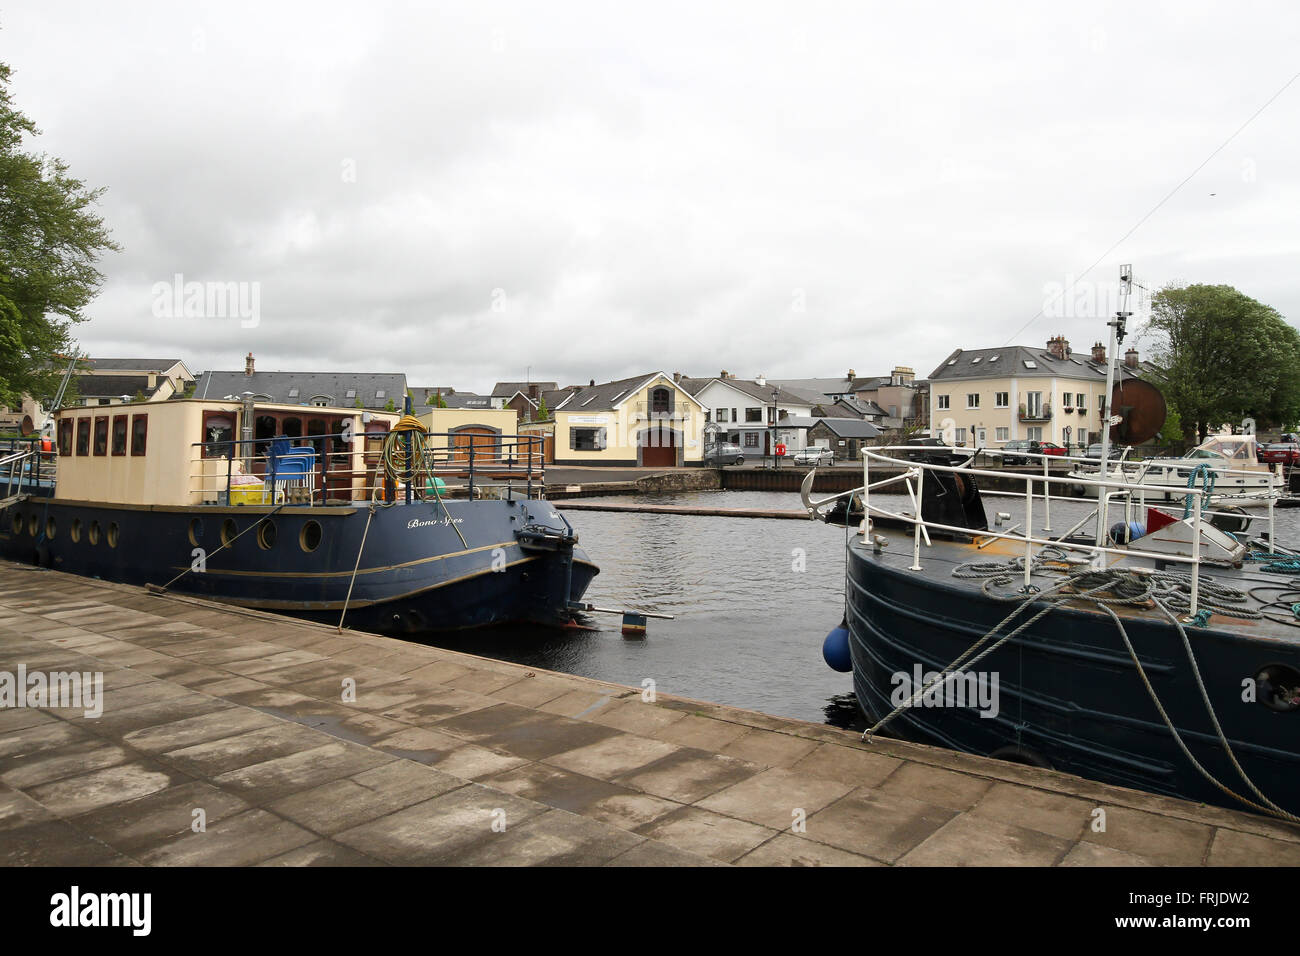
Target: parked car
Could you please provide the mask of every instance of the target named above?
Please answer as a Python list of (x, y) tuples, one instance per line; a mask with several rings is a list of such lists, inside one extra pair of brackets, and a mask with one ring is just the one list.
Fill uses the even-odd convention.
[(706, 451), (705, 459), (706, 463), (720, 466), (730, 464), (738, 465), (743, 464), (744, 459), (742, 449), (738, 444), (727, 442), (719, 442), (710, 446)]
[(1257, 451), (1257, 459), (1261, 462), (1270, 464), (1279, 463), (1290, 466), (1300, 462), (1300, 443), (1292, 442), (1280, 442), (1258, 446)]
[(834, 452), (829, 448), (810, 446), (793, 453), (792, 459), (795, 464), (805, 465), (809, 464), (813, 465), (832, 464), (834, 460)]
[(1035, 440), (1013, 440), (1008, 442), (1003, 446), (1001, 460), (1003, 464), (1011, 465), (1020, 464), (1032, 464), (1041, 462), (1041, 458), (1035, 457), (1044, 453), (1042, 449), (1042, 443)]
[(1051, 442), (1040, 442), (1041, 453), (1046, 455), (1063, 456), (1067, 454), (1066, 448)]
[[(1095, 443), (1088, 446), (1087, 450), (1083, 457), (1091, 460), (1100, 461), (1102, 450), (1102, 443)], [(1109, 450), (1108, 459), (1113, 460), (1120, 459), (1126, 450), (1124, 446), (1112, 445)]]

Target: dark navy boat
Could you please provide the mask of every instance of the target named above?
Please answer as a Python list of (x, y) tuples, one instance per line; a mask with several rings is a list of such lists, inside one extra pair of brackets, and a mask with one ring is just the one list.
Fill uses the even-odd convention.
[(47, 498), (23, 489), (0, 502), (0, 555), (74, 573), (157, 588), (389, 634), (414, 634), (512, 622), (565, 625), (598, 569), (581, 549), (571, 525), (543, 496), (539, 437), (430, 435), (413, 418), (370, 411), (228, 401), (177, 400), (164, 403), (68, 409), (58, 413), (57, 489)]
[[(1264, 537), (1224, 533), (1196, 503), (1185, 517), (1147, 507), (1113, 484), (1096, 533), (1055, 538), (1025, 533), (1042, 502), (1043, 478), (1019, 478), (1035, 489), (1019, 525), (989, 528), (977, 483), (987, 475), (945, 455), (919, 460), (915, 448), (868, 450), (862, 488), (818, 502), (803, 492), (808, 510), (860, 528), (848, 545), (844, 625), (826, 638), (827, 663), (853, 674), (854, 693), (874, 730), (1149, 791), (1278, 815), (1300, 812), (1300, 628), (1291, 604), (1300, 599), (1300, 556)], [(919, 507), (897, 512), (870, 502), (881, 491), (908, 492)]]

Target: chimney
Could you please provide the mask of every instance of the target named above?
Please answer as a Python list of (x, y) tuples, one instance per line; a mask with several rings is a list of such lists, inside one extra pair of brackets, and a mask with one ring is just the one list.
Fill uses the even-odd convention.
[(1099, 342), (1095, 342), (1092, 348), (1092, 361), (1103, 365), (1107, 361), (1105, 346)]
[(673, 373), (673, 380), (675, 384), (680, 384), (684, 373), (678, 372)]
[(589, 386), (587, 387), (594, 387), (596, 383), (595, 384), (594, 378), (589, 381)]
[(535, 383), (531, 383), (528, 387), (528, 397), (534, 400), (539, 397), (539, 385)]
[(851, 381), (856, 378), (856, 374), (854, 369), (850, 368), (847, 374), (847, 380)]
[(254, 363), (254, 358), (253, 353), (249, 352), (246, 358), (245, 375), (249, 377), (253, 376), (255, 372)]
[(1071, 352), (1069, 344), (1063, 335), (1059, 334), (1048, 340), (1047, 347), (1047, 351), (1056, 358), (1063, 360), (1069, 358)]
[(729, 377), (726, 370), (721, 370), (719, 377), (720, 379), (725, 380)]
[(755, 380), (755, 384), (761, 387), (766, 386), (766, 381), (765, 376), (761, 373), (759, 373)]
[(1128, 368), (1135, 369), (1139, 367), (1139, 354), (1137, 348), (1130, 347), (1125, 354), (1125, 364)]

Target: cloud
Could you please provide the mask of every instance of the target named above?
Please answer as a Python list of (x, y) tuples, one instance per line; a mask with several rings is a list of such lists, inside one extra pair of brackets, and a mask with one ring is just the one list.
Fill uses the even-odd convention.
[[(1102, 336), (1105, 315), (1053, 314), (1030, 324), (1051, 283), (1064, 283), (1101, 257), (1089, 281), (1112, 286), (1123, 261), (1151, 288), (1175, 278), (1229, 284), (1296, 317), (1294, 210), (1300, 187), (1300, 137), (1293, 123), (1297, 83), (1113, 253), (1107, 250), (1288, 79), (1300, 16), (1287, 4), (1253, 4), (1247, 17), (1213, 4), (1101, 5), (1085, 12), (1026, 5), (789, 5), (393, 4), (114, 6), (54, 2), (6, 12), (1, 20), (18, 103), (46, 131), (39, 144), (92, 184), (109, 186), (102, 208), (125, 250), (103, 263), (108, 281), (79, 337), (94, 354), (181, 354), (194, 368), (239, 368), (250, 350), (261, 368), (389, 370), (474, 391), (524, 376), (578, 383), (655, 369), (795, 376), (881, 373), (900, 363), (927, 375), (953, 348), (1041, 342), (1060, 331), (1079, 344)], [(186, 280), (259, 284), (262, 316), (255, 329), (226, 318), (155, 320), (150, 288), (180, 272)]]

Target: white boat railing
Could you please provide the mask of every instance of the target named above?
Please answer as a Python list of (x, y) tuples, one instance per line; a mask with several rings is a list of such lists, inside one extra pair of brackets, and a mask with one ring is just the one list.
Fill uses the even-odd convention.
[[(825, 504), (838, 499), (860, 497), (864, 511), (860, 531), (863, 543), (875, 543), (872, 533), (872, 515), (913, 526), (913, 560), (910, 570), (921, 571), (922, 543), (930, 545), (929, 531), (955, 533), (984, 539), (1013, 541), (1024, 546), (1024, 593), (1032, 593), (1035, 548), (1061, 548), (1086, 554), (1089, 560), (1100, 565), (1107, 556), (1147, 558), (1156, 561), (1190, 565), (1190, 615), (1197, 614), (1200, 582), (1202, 518), (1220, 513), (1205, 509), (1207, 491), (1202, 487), (1149, 484), (1138, 485), (1110, 475), (1094, 478), (1076, 474), (1052, 475), (1046, 460), (1042, 472), (1016, 472), (972, 467), (976, 454), (987, 450), (945, 446), (904, 445), (862, 449), (863, 484), (858, 488), (807, 504), (812, 515)], [(1024, 482), (1025, 521), (1023, 533), (970, 528), (923, 519), (924, 475), (926, 471)], [(1102, 543), (1104, 530), (1108, 528), (1113, 499), (1125, 501), (1125, 522), (1132, 520), (1134, 496), (1144, 500), (1146, 492), (1191, 497), (1191, 555), (1145, 550), (1140, 547), (1112, 547)], [(1034, 499), (1041, 496), (1046, 510), (1052, 500), (1081, 500), (1076, 496), (1050, 494), (1053, 484), (1094, 490), (1098, 508), (1058, 538), (1033, 534)], [(901, 483), (915, 510), (912, 514), (892, 511), (871, 502), (871, 493)], [(1097, 532), (1091, 544), (1066, 540), (1091, 519), (1097, 518)], [(1276, 554), (1273, 500), (1268, 500), (1269, 551)], [(901, 468), (902, 472), (871, 482), (873, 461), (878, 467)], [(961, 464), (941, 464), (935, 461), (918, 461), (917, 455), (967, 458)], [(1066, 456), (1040, 456), (1046, 459), (1069, 460)], [(1041, 483), (1044, 493), (1036, 496), (1034, 486)], [(1011, 453), (1014, 458), (1032, 457), (1026, 453)], [(1050, 532), (1050, 517), (1045, 531)]]

